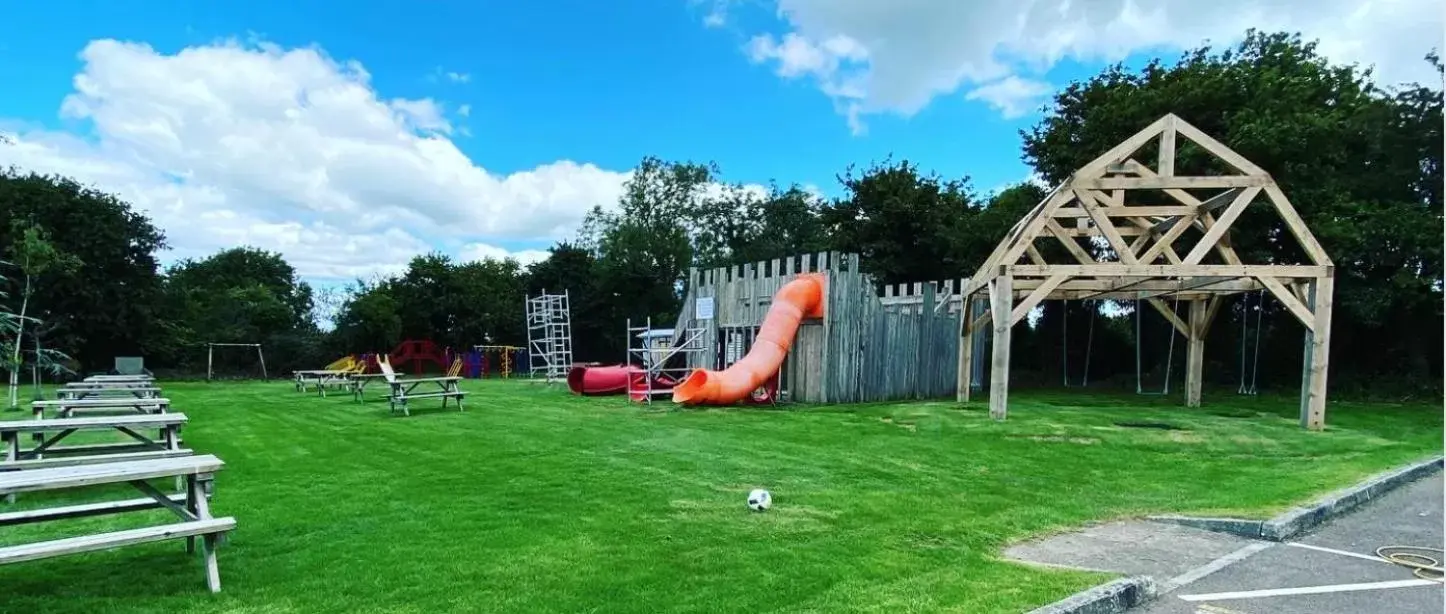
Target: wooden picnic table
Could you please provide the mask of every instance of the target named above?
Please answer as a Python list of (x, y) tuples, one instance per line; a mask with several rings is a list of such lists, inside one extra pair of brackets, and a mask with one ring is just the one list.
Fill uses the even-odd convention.
[[(462, 400), (465, 393), (459, 390), (458, 384), (462, 378), (457, 376), (444, 376), (438, 377), (407, 379), (391, 379), (387, 381), (390, 386), (390, 409), (394, 413), (399, 407), (405, 415), (410, 415), (408, 405), (409, 399), (428, 398), (442, 398), (442, 408), (446, 409), (448, 398), (455, 399), (459, 411), (463, 411)], [(416, 392), (417, 387), (429, 384), (426, 388), (437, 387), (438, 391)]]
[(328, 378), (349, 373), (349, 371), (343, 370), (333, 370), (321, 369), (319, 370), (301, 370), (293, 371), (294, 382), (297, 392), (305, 392), (308, 383), (316, 383), (319, 385), (328, 379)]
[(83, 381), (90, 382), (149, 382), (154, 381), (154, 377), (149, 375), (92, 375), (83, 379)]
[(169, 399), (164, 397), (148, 398), (135, 398), (68, 399), (37, 401), (32, 402), (32, 411), (36, 419), (43, 418), (45, 409), (55, 408), (59, 418), (69, 418), (76, 410), (99, 411), (131, 411), (144, 414), (155, 413), (167, 413), (169, 409)]
[[(4, 448), (4, 455), (0, 462), (0, 471), (77, 464), (187, 455), (191, 451), (181, 448), (180, 429), (188, 421), (184, 413), (123, 416), (103, 416), (41, 420), (20, 420), (0, 421), (0, 442)], [(116, 430), (132, 440), (117, 444), (87, 444), (63, 446), (58, 444), (77, 431)], [(26, 433), (41, 435), (37, 445), (28, 449), (21, 449), (21, 435)], [(159, 437), (153, 438), (140, 431), (155, 429)]]
[[(194, 552), (195, 538), (202, 537), (204, 563), (208, 588), (219, 593), (220, 585), (216, 548), (220, 537), (237, 526), (233, 517), (214, 518), (211, 513), (208, 499), (215, 475), (225, 464), (212, 454), (183, 457), (106, 463), (18, 471), (0, 472), (0, 496), (26, 492), (65, 490), (126, 483), (146, 496), (140, 499), (116, 500), (0, 513), (0, 526), (40, 522), (165, 507), (179, 516), (180, 522), (0, 547), (0, 565), (185, 537), (187, 541), (187, 552)], [(161, 492), (147, 480), (181, 477), (185, 485), (184, 493), (172, 495)]]
[(64, 400), (78, 400), (90, 398), (124, 398), (129, 397), (146, 399), (160, 397), (161, 388), (153, 386), (136, 386), (132, 385), (118, 386), (64, 386), (57, 389), (57, 398)]
[(359, 402), (363, 401), (363, 390), (367, 384), (373, 381), (381, 380), (385, 381), (388, 378), (395, 378), (395, 374), (379, 373), (353, 374), (350, 379), (350, 385), (354, 399)]

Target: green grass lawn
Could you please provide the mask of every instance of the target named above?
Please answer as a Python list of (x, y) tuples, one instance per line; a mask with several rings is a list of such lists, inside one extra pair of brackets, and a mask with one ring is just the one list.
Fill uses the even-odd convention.
[[(1208, 408), (1190, 411), (1153, 397), (1014, 393), (1008, 422), (991, 422), (984, 404), (908, 403), (760, 410), (648, 410), (614, 397), (577, 398), (557, 389), (520, 382), (472, 382), (464, 414), (418, 401), (410, 418), (389, 416), (384, 402), (297, 394), (288, 383), (164, 384), (165, 395), (191, 419), (183, 434), (189, 447), (224, 459), (212, 504), (215, 514), (236, 516), (239, 526), (219, 553), (223, 592), (206, 593), (200, 561), (176, 541), (0, 567), (0, 612), (228, 612), (806, 612), (885, 611), (1022, 612), (1107, 579), (1097, 575), (1030, 568), (998, 560), (1001, 547), (1015, 540), (1096, 521), (1162, 511), (1263, 516), (1393, 466), (1441, 453), (1440, 405), (1333, 404), (1323, 434), (1298, 429), (1295, 399), (1247, 398), (1207, 393)], [(0, 529), (0, 545), (135, 525), (174, 516), (148, 512)], [(744, 496), (754, 486), (772, 490), (775, 508), (763, 514), (747, 511)], [(1180, 430), (1117, 427), (1119, 421), (1167, 422)], [(55, 501), (23, 494), (17, 507)]]

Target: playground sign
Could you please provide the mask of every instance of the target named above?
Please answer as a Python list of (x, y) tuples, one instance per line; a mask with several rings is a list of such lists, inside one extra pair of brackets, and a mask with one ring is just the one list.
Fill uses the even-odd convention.
[(714, 318), (715, 306), (714, 297), (697, 297), (695, 300), (695, 320), (710, 320)]

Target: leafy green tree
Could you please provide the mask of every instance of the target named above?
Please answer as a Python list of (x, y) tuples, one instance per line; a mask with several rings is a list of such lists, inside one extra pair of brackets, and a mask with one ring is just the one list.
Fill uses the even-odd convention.
[[(1207, 46), (1190, 51), (1171, 67), (1157, 60), (1135, 73), (1117, 65), (1059, 92), (1047, 117), (1024, 133), (1024, 159), (1053, 183), (1166, 113), (1173, 112), (1270, 172), (1337, 264), (1332, 384), (1346, 382), (1335, 374), (1387, 378), (1404, 374), (1439, 387), (1441, 347), (1441, 183), (1442, 94), (1437, 84), (1382, 89), (1373, 83), (1370, 71), (1331, 63), (1297, 35), (1251, 31), (1239, 45), (1217, 52)], [(1258, 262), (1301, 262), (1304, 257), (1268, 207), (1253, 207), (1233, 226), (1233, 243), (1243, 257)], [(1291, 381), (1301, 353), (1293, 343), (1268, 343), (1262, 362), (1278, 366), (1279, 379)], [(1178, 174), (1211, 170), (1205, 151), (1182, 145), (1177, 162)], [(1226, 335), (1231, 327), (1215, 326), (1211, 330)], [(1209, 347), (1229, 346), (1217, 338)]]
[(972, 274), (965, 248), (970, 223), (980, 209), (979, 198), (969, 187), (968, 179), (946, 180), (936, 175), (923, 175), (915, 165), (903, 162), (878, 164), (857, 175), (852, 167), (839, 179), (848, 194), (823, 209), (821, 219), (832, 235), (834, 249), (861, 254), (866, 267), (882, 283), (958, 278)]
[[(599, 264), (591, 251), (575, 243), (561, 242), (549, 248), (549, 258), (529, 266), (525, 279), (527, 295), (533, 296), (546, 292), (554, 293), (567, 292), (570, 300), (574, 359), (584, 361), (602, 361), (615, 360), (622, 354), (621, 349), (610, 354), (609, 335), (616, 338), (620, 331), (621, 323), (610, 321), (610, 306), (601, 293), (599, 277)], [(523, 306), (519, 305), (519, 322), (522, 317)]]
[[(238, 247), (222, 250), (202, 260), (185, 259), (168, 268), (165, 282), (168, 328), (167, 344), (171, 364), (194, 367), (200, 355), (193, 349), (204, 343), (259, 343), (273, 348), (271, 366), (280, 369), (298, 368), (317, 359), (319, 336), (312, 314), (313, 302), (312, 289), (280, 254), (250, 247)], [(227, 361), (230, 355), (218, 356), (218, 360)]]
[(389, 281), (370, 283), (358, 279), (350, 289), (349, 298), (345, 299), (337, 310), (332, 335), (335, 341), (332, 345), (342, 353), (369, 352), (387, 352), (402, 340), (402, 320), (400, 314), (400, 304), (394, 295), (395, 285)]
[[(605, 309), (596, 315), (617, 324), (628, 318), (637, 319), (652, 317), (655, 321), (668, 322), (675, 318), (681, 303), (682, 280), (693, 260), (693, 246), (689, 223), (689, 214), (697, 211), (713, 176), (711, 167), (690, 163), (665, 162), (651, 157), (645, 158), (625, 185), (623, 195), (615, 212), (596, 209), (585, 226), (596, 234), (587, 240), (597, 248), (600, 306)], [(618, 333), (605, 336), (614, 355), (623, 355), (621, 326)]]
[(84, 365), (107, 365), (115, 355), (132, 355), (143, 351), (166, 333), (162, 318), (158, 317), (162, 287), (155, 253), (165, 246), (163, 234), (144, 217), (114, 195), (80, 185), (72, 179), (24, 172), (14, 168), (0, 168), (0, 245), (16, 245), (16, 219), (44, 230), (56, 250), (85, 262), (85, 266), (45, 274), (43, 284), (47, 291), (34, 295), (28, 308), (57, 324), (50, 344), (66, 349)]
[[(9, 248), (9, 255), (19, 272), (20, 282), (18, 311), (10, 312), (11, 329), (6, 340), (7, 370), (9, 374), (8, 391), (9, 408), (18, 407), (19, 374), (23, 366), (22, 354), (27, 323), (40, 324), (39, 320), (30, 315), (30, 305), (40, 278), (47, 273), (53, 272), (62, 274), (75, 269), (81, 264), (78, 259), (55, 248), (47, 232), (38, 226), (17, 220), (12, 220), (12, 235), (18, 238), (16, 243)], [(44, 361), (45, 355), (39, 350), (37, 333), (36, 365)]]

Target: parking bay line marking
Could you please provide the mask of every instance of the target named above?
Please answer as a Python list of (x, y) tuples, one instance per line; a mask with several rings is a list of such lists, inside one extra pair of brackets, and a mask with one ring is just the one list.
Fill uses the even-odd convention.
[(1166, 581), (1159, 589), (1160, 594), (1166, 594), (1242, 560), (1256, 553), (1274, 546), (1274, 542), (1254, 542), (1192, 570)]
[(1284, 544), (1289, 546), (1313, 550), (1346, 556), (1383, 563), (1394, 564), (1384, 558), (1324, 547), (1300, 543), (1291, 542)]
[(1295, 595), (1402, 588), (1420, 586), (1438, 585), (1442, 583), (1432, 580), (1415, 579), (1406, 580), (1366, 583), (1327, 585), (1288, 588), (1187, 595), (1179, 595), (1178, 598), (1185, 601), (1208, 601), (1242, 599)]

